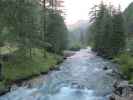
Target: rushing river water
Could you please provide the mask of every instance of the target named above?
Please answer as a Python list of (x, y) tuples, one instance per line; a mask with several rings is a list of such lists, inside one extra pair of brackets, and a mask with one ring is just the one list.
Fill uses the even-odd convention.
[(97, 56), (89, 49), (83, 49), (77, 52), (76, 53), (76, 54), (64, 61), (65, 62), (60, 65), (60, 70), (58, 71), (54, 71), (50, 73), (47, 75), (47, 79), (42, 82), (42, 84), (34, 87), (32, 88), (21, 87), (14, 91), (12, 91), (1, 97), (0, 96), (0, 100), (108, 100), (108, 96), (112, 93), (112, 86), (113, 82), (115, 79), (115, 77), (108, 75), (110, 72), (110, 70), (106, 71), (102, 69), (106, 66), (107, 66), (110, 68), (115, 66), (115, 65)]

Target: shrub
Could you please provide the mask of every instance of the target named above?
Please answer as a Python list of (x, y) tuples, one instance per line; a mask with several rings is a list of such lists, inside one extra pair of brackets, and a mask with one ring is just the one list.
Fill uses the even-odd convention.
[(127, 76), (128, 79), (131, 79), (133, 74), (133, 57), (127, 53), (125, 53), (121, 54), (118, 58), (120, 59), (118, 61), (121, 66), (120, 68), (123, 74)]

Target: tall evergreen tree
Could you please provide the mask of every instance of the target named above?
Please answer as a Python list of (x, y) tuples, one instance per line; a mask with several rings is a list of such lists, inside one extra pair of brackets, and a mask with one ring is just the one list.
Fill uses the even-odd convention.
[[(32, 53), (32, 48), (39, 48), (44, 50), (44, 54), (45, 54), (46, 48), (50, 47), (53, 40), (54, 42), (54, 51), (62, 51), (64, 48), (67, 30), (63, 17), (61, 15), (58, 10), (55, 9), (55, 7), (59, 7), (57, 4), (57, 0), (43, 0), (43, 5), (40, 1), (36, 0), (0, 0), (0, 39), (1, 41), (0, 42), (16, 45), (17, 48), (25, 54), (22, 55), (30, 54), (31, 57)], [(52, 39), (49, 38), (50, 34), (54, 34), (53, 35)], [(51, 31), (52, 28), (55, 31)], [(49, 6), (46, 5), (49, 3)], [(47, 32), (50, 31), (49, 33)], [(49, 24), (49, 28), (48, 26)]]
[(98, 52), (98, 54), (103, 56), (104, 55), (106, 57), (112, 57), (117, 54), (122, 50), (123, 50), (123, 49), (125, 45), (125, 41), (126, 37), (125, 39), (124, 23), (123, 16), (121, 12), (119, 11), (121, 10), (112, 9), (112, 6), (107, 6), (102, 3), (98, 6), (98, 7), (96, 11), (94, 12), (93, 13), (94, 16), (92, 22), (93, 20), (92, 27), (92, 33), (94, 34), (93, 38), (94, 44), (94, 50)]
[(125, 46), (126, 37), (125, 32), (124, 22), (123, 15), (119, 10), (117, 13), (113, 15), (113, 29), (112, 38), (111, 36), (112, 40), (111, 44), (113, 48), (113, 54), (116, 55), (119, 51), (123, 50), (123, 49)]
[(56, 52), (54, 53), (59, 53), (64, 49), (65, 49), (66, 42), (67, 40), (66, 41), (67, 37), (67, 29), (65, 25), (63, 17), (58, 13), (55, 13), (51, 10), (50, 10), (48, 19), (49, 21), (48, 26), (47, 41), (47, 42), (51, 44), (52, 48), (51, 46), (51, 51)]

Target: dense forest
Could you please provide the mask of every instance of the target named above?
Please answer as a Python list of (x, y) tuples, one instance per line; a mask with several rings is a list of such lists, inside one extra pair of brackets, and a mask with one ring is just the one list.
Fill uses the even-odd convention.
[(42, 73), (46, 72), (52, 68), (60, 59), (61, 61), (61, 56), (63, 51), (66, 47), (67, 41), (67, 35), (68, 31), (64, 21), (63, 13), (62, 9), (63, 3), (63, 1), (55, 0), (0, 0), (0, 46), (1, 68), (1, 80), (2, 80), (0, 84), (8, 84), (12, 81), (26, 78), (34, 75), (38, 75)]
[(109, 5), (111, 6), (104, 5), (102, 2), (97, 8), (97, 6), (92, 9), (91, 16), (92, 17), (91, 20), (92, 24), (91, 29), (93, 33), (94, 46), (94, 50), (98, 52), (99, 55), (103, 55), (109, 57), (113, 57), (113, 56), (118, 54), (121, 50), (122, 51), (125, 45), (125, 38), (124, 21), (122, 13), (120, 10), (120, 8), (116, 9), (112, 7), (114, 6)]
[(133, 49), (133, 45), (132, 47), (133, 41), (133, 37), (132, 32), (133, 34), (133, 27), (132, 29), (133, 25), (133, 3), (131, 3), (125, 10), (123, 14), (124, 14), (125, 23), (127, 36), (127, 44), (126, 48), (128, 48), (132, 53)]
[[(49, 1), (49, 9), (44, 2), (48, 3), (46, 1), (40, 2), (37, 0), (13, 0), (15, 1), (7, 0), (1, 0), (1, 14), (0, 18), (1, 26), (1, 45), (4, 46), (5, 44), (14, 45), (20, 50), (20, 49), (25, 52), (24, 53), (25, 56), (28, 50), (30, 54), (32, 52), (32, 48), (40, 48), (45, 49), (51, 47), (53, 52), (61, 52), (62, 48), (63, 49), (65, 48), (58, 42), (62, 41), (63, 44), (65, 41), (64, 37), (66, 37), (67, 29), (64, 23), (63, 17), (61, 15), (59, 11), (60, 10), (56, 10), (56, 4), (52, 4), (50, 3), (54, 1)], [(56, 45), (61, 49), (57, 50), (59, 48), (55, 48), (54, 45)], [(50, 39), (54, 40), (54, 44), (52, 43)], [(63, 39), (61, 40), (57, 39), (59, 38)], [(51, 29), (48, 28), (50, 27)]]
[(110, 59), (115, 62), (116, 62), (121, 65), (120, 69), (121, 69), (123, 75), (125, 75), (124, 78), (130, 80), (131, 84), (133, 81), (133, 76), (132, 78), (133, 72), (133, 58), (132, 54), (133, 48), (133, 34), (132, 36), (133, 30), (132, 31), (133, 23), (133, 3), (131, 3), (122, 13), (120, 5), (118, 8), (117, 8), (112, 5), (107, 5), (102, 2), (101, 4), (97, 5), (94, 6), (89, 14), (90, 14), (91, 17), (90, 22), (91, 24), (89, 28), (87, 29), (90, 31), (87, 31), (88, 37), (88, 44), (92, 46), (93, 50), (99, 55), (105, 58)]
[(125, 10), (123, 14), (124, 14), (125, 21), (126, 31), (128, 34), (129, 34), (133, 33), (133, 27), (132, 29), (133, 23), (133, 3), (131, 3)]

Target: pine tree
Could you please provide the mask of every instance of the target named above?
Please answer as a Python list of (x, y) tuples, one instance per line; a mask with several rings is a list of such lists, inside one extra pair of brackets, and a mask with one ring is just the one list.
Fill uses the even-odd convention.
[(123, 51), (123, 49), (125, 45), (125, 40), (126, 40), (124, 27), (123, 23), (124, 24), (123, 16), (121, 12), (117, 10), (112, 8), (112, 6), (107, 6), (102, 3), (101, 3), (97, 10), (94, 12), (93, 13), (94, 16), (92, 21), (93, 21), (91, 28), (92, 29), (92, 33), (94, 34), (93, 38), (94, 44), (94, 50), (98, 52), (99, 55), (111, 58), (115, 55), (117, 55), (122, 49)]
[(55, 13), (51, 10), (49, 14), (48, 20), (49, 20), (48, 26), (47, 41), (47, 42), (51, 44), (52, 47), (51, 47), (50, 51), (57, 53), (60, 53), (64, 48), (65, 50), (65, 46), (67, 39), (66, 41), (67, 37), (67, 29), (65, 25), (63, 17), (58, 13)]
[[(66, 32), (67, 34), (67, 29), (63, 18), (59, 12), (59, 11), (55, 9), (55, 7), (59, 7), (56, 3), (58, 2), (55, 0), (43, 0), (43, 4), (38, 0), (0, 0), (0, 25), (0, 37), (1, 43), (7, 43), (13, 45), (14, 45), (18, 48), (19, 52), (22, 51), (22, 55), (26, 56), (27, 54), (31, 56), (32, 56), (32, 49), (34, 48), (38, 48), (43, 50), (44, 51), (44, 55), (45, 57), (45, 52), (48, 47), (52, 47), (51, 46), (52, 41), (54, 41), (54, 48), (53, 50), (59, 53), (59, 52), (63, 50), (66, 42), (65, 41), (66, 37), (67, 38)], [(49, 3), (49, 6), (46, 5)], [(52, 36), (51, 38), (51, 34), (53, 34)], [(53, 29), (54, 31), (50, 30)], [(53, 2), (53, 4), (50, 3)], [(50, 31), (49, 33), (47, 32)], [(49, 24), (49, 28), (48, 26)]]
[(125, 46), (126, 37), (125, 32), (124, 24), (123, 13), (122, 15), (121, 11), (118, 11), (117, 13), (113, 15), (113, 29), (112, 40), (111, 44), (113, 48), (113, 54), (115, 55), (119, 53), (121, 51), (122, 51)]

